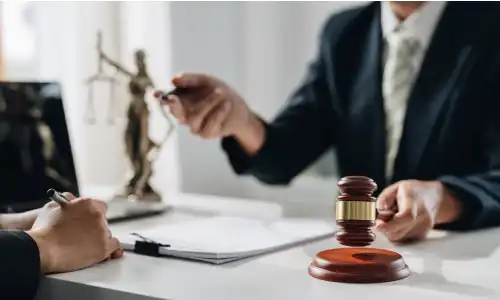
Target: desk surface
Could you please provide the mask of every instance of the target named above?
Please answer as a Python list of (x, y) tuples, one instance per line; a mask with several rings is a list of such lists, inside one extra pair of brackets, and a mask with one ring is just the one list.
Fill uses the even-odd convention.
[[(417, 244), (396, 247), (379, 235), (373, 247), (396, 250), (402, 254), (412, 272), (411, 276), (401, 281), (383, 284), (359, 285), (326, 282), (314, 279), (307, 274), (307, 267), (316, 253), (327, 248), (339, 247), (338, 243), (332, 238), (274, 253), (218, 266), (170, 258), (154, 258), (128, 253), (120, 260), (106, 262), (95, 267), (75, 272), (51, 276), (42, 281), (37, 299), (107, 299), (167, 299), (182, 300), (205, 299), (315, 299), (372, 299), (403, 299), (410, 296), (414, 299), (500, 299), (500, 281), (497, 270), (500, 265), (500, 230), (496, 229), (466, 234), (432, 233), (428, 241)], [(304, 206), (293, 204), (192, 195), (171, 195), (168, 200), (174, 207), (162, 216), (111, 225), (114, 233), (125, 233), (160, 223), (172, 223), (187, 219), (216, 215), (255, 216), (272, 219), (283, 217), (311, 216), (332, 218), (331, 207)]]

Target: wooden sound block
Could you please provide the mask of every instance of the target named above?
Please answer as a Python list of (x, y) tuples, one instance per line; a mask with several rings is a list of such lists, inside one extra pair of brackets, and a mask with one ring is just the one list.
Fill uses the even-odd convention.
[(370, 248), (339, 248), (322, 251), (318, 253), (308, 269), (309, 274), (315, 278), (327, 281), (347, 283), (378, 283), (396, 281), (410, 276), (410, 271), (400, 254), (392, 251)]

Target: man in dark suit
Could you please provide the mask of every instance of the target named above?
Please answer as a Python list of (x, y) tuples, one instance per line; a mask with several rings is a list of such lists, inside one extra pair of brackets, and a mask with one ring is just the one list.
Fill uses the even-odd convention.
[(39, 210), (16, 214), (0, 215), (0, 279), (0, 290), (5, 298), (22, 300), (35, 298), (40, 279), (43, 274), (57, 273), (71, 271), (91, 266), (108, 258), (118, 258), (123, 254), (118, 240), (110, 236), (107, 227), (106, 216), (106, 206), (104, 202), (83, 198), (73, 200), (62, 209), (52, 201)]
[(377, 208), (397, 208), (398, 212), (390, 222), (378, 222), (377, 227), (393, 241), (425, 238), (430, 229), (467, 230), (500, 225), (500, 28), (497, 24), (500, 11), (498, 3), (473, 2), (376, 2), (334, 15), (326, 23), (321, 33), (317, 55), (300, 87), (273, 121), (267, 123), (249, 110), (241, 97), (224, 82), (208, 75), (187, 73), (174, 78), (173, 83), (178, 89), (164, 101), (180, 121), (190, 127), (192, 132), (206, 138), (223, 137), (223, 146), (235, 171), (239, 174), (250, 174), (268, 184), (287, 184), (329, 148), (334, 147), (337, 152), (340, 176), (363, 175), (374, 179), (382, 191), (377, 198)]

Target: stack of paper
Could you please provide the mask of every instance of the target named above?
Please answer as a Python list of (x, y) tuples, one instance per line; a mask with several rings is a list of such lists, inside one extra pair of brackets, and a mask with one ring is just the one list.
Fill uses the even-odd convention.
[(127, 236), (118, 236), (124, 249), (134, 251), (135, 240), (143, 240), (139, 237), (158, 243), (171, 245), (169, 247), (163, 247), (159, 250), (161, 255), (204, 261), (218, 264), (270, 252), (334, 235), (337, 227), (333, 222), (313, 219), (283, 219), (268, 221), (257, 219), (233, 217), (212, 217), (191, 221), (187, 221), (171, 225), (160, 226), (136, 232)]

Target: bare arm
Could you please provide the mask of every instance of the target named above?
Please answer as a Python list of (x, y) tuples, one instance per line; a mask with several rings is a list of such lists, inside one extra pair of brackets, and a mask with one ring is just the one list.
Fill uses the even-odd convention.
[(0, 214), (0, 229), (10, 229), (29, 230), (33, 224), (39, 213), (40, 209), (33, 210), (21, 213), (5, 214)]

